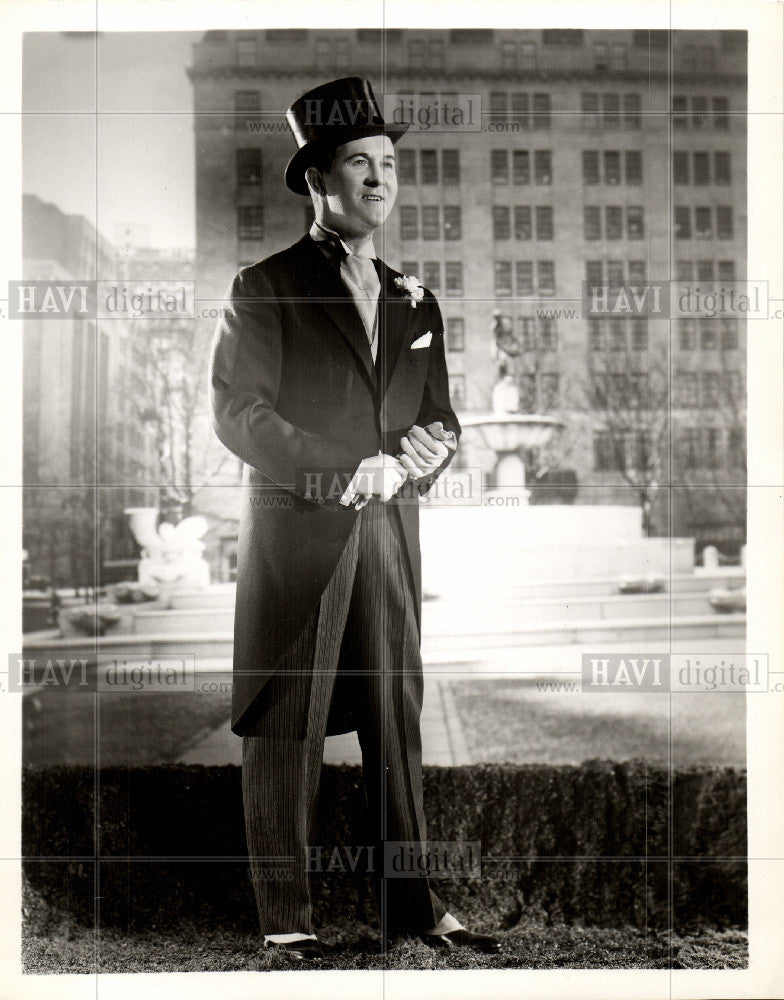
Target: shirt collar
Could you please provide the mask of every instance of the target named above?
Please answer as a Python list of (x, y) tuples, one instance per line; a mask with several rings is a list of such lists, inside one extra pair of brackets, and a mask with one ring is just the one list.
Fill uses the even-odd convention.
[[(324, 249), (328, 247), (333, 250), (340, 250), (347, 256), (353, 252), (346, 244), (337, 232), (321, 225), (314, 220), (309, 233), (311, 238)], [(376, 254), (372, 237), (369, 233), (358, 248), (357, 255), (369, 257), (375, 260)]]

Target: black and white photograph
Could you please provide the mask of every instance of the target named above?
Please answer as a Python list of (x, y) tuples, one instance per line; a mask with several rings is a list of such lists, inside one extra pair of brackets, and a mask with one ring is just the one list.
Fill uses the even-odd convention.
[(9, 226), (0, 277), (0, 319), (6, 335), (4, 490), (2, 936), (2, 996), (352, 996), (761, 998), (784, 990), (782, 761), (784, 508), (781, 3), (773, 2), (405, 4), (226, 2), (21, 3), (8, 1), (3, 212)]

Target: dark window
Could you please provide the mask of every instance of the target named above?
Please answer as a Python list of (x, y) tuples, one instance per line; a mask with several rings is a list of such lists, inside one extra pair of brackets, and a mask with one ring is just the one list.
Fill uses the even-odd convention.
[(552, 173), (551, 152), (548, 150), (537, 150), (534, 154), (534, 176), (536, 185), (550, 185), (552, 182)]
[(582, 155), (583, 169), (583, 180), (585, 185), (595, 185), (600, 183), (599, 158), (599, 153), (595, 150), (585, 150)]
[(642, 206), (629, 206), (626, 210), (626, 218), (627, 238), (631, 240), (634, 239), (643, 239), (645, 234), (644, 219), (644, 210)]
[(736, 274), (735, 262), (731, 260), (720, 260), (718, 263), (718, 280), (721, 282), (732, 282), (736, 280), (735, 276)]
[(457, 149), (444, 149), (442, 152), (442, 182), (446, 185), (456, 185), (460, 183), (460, 175), (459, 152)]
[(706, 318), (699, 319), (700, 347), (701, 350), (710, 351), (717, 349), (717, 330), (718, 324), (716, 319)]
[(602, 96), (602, 127), (608, 130), (616, 130), (620, 128), (621, 120), (620, 113), (620, 95), (613, 92), (605, 92)]
[(496, 261), (494, 265), (494, 291), (496, 296), (510, 296), (512, 293), (512, 264), (508, 261)]
[(418, 210), (416, 206), (408, 206), (404, 205), (400, 207), (400, 231), (401, 239), (418, 239)]
[(465, 348), (465, 323), (463, 318), (459, 317), (452, 317), (447, 318), (446, 335), (446, 342), (447, 350), (451, 352), (463, 352)]
[(586, 262), (586, 280), (590, 288), (601, 287), (604, 282), (604, 270), (602, 261), (594, 261), (590, 260)]
[(538, 293), (543, 296), (553, 296), (555, 293), (555, 265), (553, 261), (545, 260), (537, 262), (537, 277)]
[(702, 405), (714, 407), (718, 406), (719, 402), (719, 390), (720, 382), (718, 372), (708, 371), (702, 373)]
[(578, 47), (582, 45), (584, 41), (584, 31), (579, 29), (546, 29), (542, 31), (542, 40), (545, 45), (549, 45)]
[(621, 181), (621, 159), (619, 151), (604, 151), (603, 157), (604, 161), (604, 183), (608, 185), (618, 185)]
[(533, 270), (533, 263), (530, 261), (518, 261), (516, 264), (516, 294), (521, 297), (534, 295)]
[(641, 98), (639, 94), (635, 93), (628, 93), (624, 95), (624, 122), (626, 129), (641, 129)]
[(595, 241), (601, 239), (601, 208), (594, 206), (586, 206), (584, 209), (584, 239), (587, 241)]
[(529, 112), (529, 95), (525, 92), (513, 92), (511, 96), (511, 112), (516, 123), (523, 129), (527, 129), (530, 123)]
[(509, 240), (511, 235), (510, 222), (510, 210), (508, 206), (492, 206), (493, 238), (496, 240)]
[(622, 210), (620, 206), (605, 206), (605, 238), (608, 240), (620, 240), (623, 236), (623, 227)]
[(683, 466), (688, 469), (700, 468), (700, 452), (699, 441), (700, 433), (698, 428), (684, 428), (679, 432), (680, 455)]
[(423, 150), (420, 150), (420, 176), (422, 184), (436, 184), (438, 181), (438, 168), (437, 155), (435, 150)]
[(523, 413), (535, 413), (538, 408), (537, 404), (536, 377), (534, 374), (526, 373), (520, 376), (519, 384), (520, 392), (520, 407)]
[(636, 351), (643, 352), (648, 350), (648, 327), (647, 320), (643, 318), (635, 318), (632, 322), (632, 349)]
[(695, 210), (695, 236), (698, 238), (710, 238), (713, 234), (712, 208), (708, 207), (697, 207)]
[(725, 131), (729, 130), (729, 99), (726, 97), (715, 97), (713, 100), (713, 128), (718, 131)]
[(445, 263), (446, 294), (463, 294), (463, 267), (461, 262), (449, 262)]
[(581, 108), (583, 119), (584, 128), (589, 131), (596, 131), (599, 126), (599, 117), (597, 113), (599, 108), (599, 95), (594, 92), (583, 92), (581, 96)]
[(728, 206), (720, 206), (716, 210), (717, 225), (716, 227), (718, 239), (730, 239), (734, 237), (733, 209)]
[[(417, 263), (413, 261), (403, 261), (400, 268), (403, 275), (414, 276), (418, 273), (419, 268)], [(423, 278), (424, 283), (426, 287), (433, 288), (429, 281)]]
[(264, 234), (263, 215), (263, 206), (239, 206), (237, 209), (237, 230), (239, 239), (253, 239), (257, 240), (262, 239)]
[(528, 150), (513, 150), (512, 155), (513, 183), (518, 186), (521, 186), (530, 184), (530, 155)]
[(693, 280), (694, 276), (694, 269), (693, 262), (689, 260), (679, 259), (676, 263), (676, 280), (680, 282), (689, 282)]
[(679, 348), (682, 351), (692, 351), (695, 346), (695, 321), (692, 319), (678, 319), (678, 326)]
[(714, 264), (713, 260), (705, 260), (701, 259), (696, 262), (696, 270), (697, 280), (703, 282), (711, 282), (714, 278)]
[(716, 184), (727, 185), (731, 183), (731, 167), (730, 152), (718, 151), (714, 153), (714, 180)]
[(439, 262), (433, 261), (427, 261), (423, 263), (423, 281), (425, 286), (434, 292), (440, 292), (441, 288), (441, 266)]
[(675, 207), (674, 212), (674, 234), (676, 239), (691, 239), (691, 215), (689, 207)]
[(422, 238), (425, 240), (436, 240), (440, 238), (440, 223), (439, 216), (440, 214), (438, 206), (422, 206)]
[(557, 351), (557, 329), (556, 320), (549, 318), (544, 318), (540, 320), (539, 329), (539, 346), (542, 351)]
[(676, 381), (679, 406), (688, 407), (698, 406), (698, 394), (697, 377), (695, 373), (688, 372), (679, 374)]
[(674, 130), (684, 130), (688, 127), (687, 106), (687, 100), (685, 96), (673, 96), (672, 101), (672, 124)]
[(706, 152), (695, 152), (693, 155), (693, 170), (694, 184), (703, 186), (710, 183), (710, 169), (709, 154)]
[(691, 121), (693, 129), (698, 130), (706, 128), (708, 124), (708, 101), (706, 97), (700, 96), (694, 96), (692, 99), (692, 112)]
[(690, 182), (690, 175), (689, 156), (687, 152), (683, 151), (673, 151), (673, 182), (677, 185), (688, 185)]
[(508, 95), (506, 91), (491, 91), (489, 99), (489, 110), (491, 114), (506, 114), (508, 110)]
[(610, 349), (619, 352), (625, 352), (627, 347), (627, 340), (624, 320), (619, 318), (612, 318), (608, 321), (609, 333)]
[(551, 123), (550, 108), (550, 96), (546, 93), (534, 93), (533, 98), (533, 117), (532, 121), (534, 129), (540, 129), (549, 128)]
[(236, 179), (238, 185), (260, 185), (263, 179), (262, 172), (262, 150), (257, 148), (244, 148), (236, 150)]
[(260, 92), (257, 90), (239, 90), (234, 92), (234, 112), (255, 112), (260, 110), (261, 104)]
[(506, 150), (500, 150), (496, 149), (491, 151), (491, 175), (493, 184), (504, 185), (509, 183), (509, 172), (508, 155)]
[(417, 184), (416, 167), (416, 150), (409, 148), (402, 148), (396, 153), (397, 165), (397, 173), (398, 179), (401, 184)]
[(630, 260), (628, 263), (628, 283), (638, 288), (645, 285), (647, 280), (647, 266), (645, 260)]
[(624, 282), (624, 265), (622, 261), (614, 260), (607, 261), (607, 283), (609, 288), (614, 291), (620, 290)]
[(532, 239), (532, 211), (530, 206), (515, 206), (514, 211), (514, 236), (516, 240), (524, 241)]
[(460, 206), (445, 206), (443, 210), (444, 226), (444, 240), (458, 240), (462, 238), (461, 214), (461, 210)]
[(627, 151), (625, 154), (625, 180), (627, 185), (638, 186), (642, 184), (642, 154), (638, 151)]
[(532, 351), (536, 348), (534, 325), (534, 320), (531, 316), (517, 317), (519, 336), (519, 341), (524, 351)]
[(554, 236), (553, 208), (549, 206), (538, 206), (535, 211), (536, 225), (536, 239), (546, 241), (553, 240)]
[(589, 348), (591, 352), (599, 352), (604, 350), (604, 325), (602, 320), (594, 319), (589, 320), (588, 337)]

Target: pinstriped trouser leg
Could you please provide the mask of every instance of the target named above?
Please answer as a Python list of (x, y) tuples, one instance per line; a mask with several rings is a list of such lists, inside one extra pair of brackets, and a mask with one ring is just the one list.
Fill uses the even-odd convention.
[[(351, 663), (351, 680), (370, 816), (380, 846), (385, 839), (422, 843), (426, 835), (422, 803), (420, 718), (423, 684), (418, 631), (395, 511), (373, 500), (362, 511), (320, 603), (320, 609), (284, 659), (265, 694), (265, 710), (250, 735), (243, 737), (243, 787), (247, 838), (262, 933), (313, 932), (305, 853), (317, 795), (328, 712), (343, 641)], [(386, 930), (424, 930), (436, 924), (446, 910), (425, 879), (378, 879), (376, 886), (381, 921)], [(292, 878), (286, 881), (264, 879), (265, 859), (273, 855), (284, 857)]]

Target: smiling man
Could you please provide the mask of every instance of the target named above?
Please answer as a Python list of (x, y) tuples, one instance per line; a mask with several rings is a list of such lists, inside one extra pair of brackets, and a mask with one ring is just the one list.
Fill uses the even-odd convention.
[(215, 336), (209, 374), (215, 431), (225, 446), (244, 461), (245, 496), (240, 527), (234, 649), (233, 730), (243, 738), (243, 792), (250, 865), (264, 942), (298, 960), (317, 960), (324, 954), (314, 932), (308, 868), (320, 849), (310, 841), (325, 735), (356, 730), (362, 754), (372, 868), (384, 948), (390, 937), (415, 933), (434, 947), (498, 951), (498, 940), (466, 930), (445, 908), (425, 878), (399, 878), (383, 869), (384, 849), (419, 850), (426, 839), (422, 794), (420, 719), (423, 689), (420, 637), (421, 596), (418, 500), (452, 459), (461, 428), (450, 404), (440, 309), (431, 293), (376, 258), (372, 235), (387, 219), (397, 194), (394, 147), (407, 128), (384, 124), (368, 80), (349, 78), (322, 85), (296, 101), (286, 114), (299, 148), (287, 166), (284, 180), (292, 191), (312, 198), (316, 222), (295, 245), (239, 272), (233, 282)]

